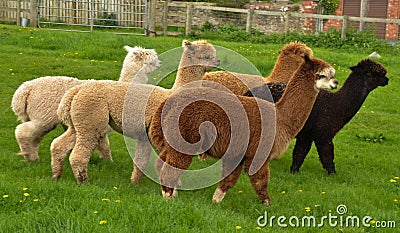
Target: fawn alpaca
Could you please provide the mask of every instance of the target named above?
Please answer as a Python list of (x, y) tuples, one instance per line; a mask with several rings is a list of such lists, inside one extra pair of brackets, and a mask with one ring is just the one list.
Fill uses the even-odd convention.
[[(153, 114), (160, 104), (182, 85), (195, 80), (200, 80), (205, 72), (220, 64), (216, 57), (215, 47), (205, 41), (199, 41), (191, 42), (184, 40), (182, 45), (184, 49), (173, 89), (166, 89), (151, 85), (109, 81), (98, 81), (72, 88), (64, 95), (57, 112), (61, 120), (68, 126), (68, 130), (62, 135), (53, 141), (51, 147), (53, 179), (57, 180), (61, 176), (63, 164), (68, 151), (72, 150), (69, 160), (75, 177), (78, 183), (88, 182), (87, 167), (92, 151), (103, 142), (106, 136), (108, 125), (118, 132), (137, 140), (134, 162), (134, 170), (130, 181), (138, 183), (142, 175), (141, 169), (145, 167), (151, 152), (151, 147), (147, 140), (145, 125), (149, 122)], [(128, 119), (128, 124), (123, 126), (123, 118)]]

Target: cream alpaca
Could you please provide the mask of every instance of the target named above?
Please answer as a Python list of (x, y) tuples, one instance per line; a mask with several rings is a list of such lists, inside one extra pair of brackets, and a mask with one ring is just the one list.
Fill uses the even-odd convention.
[[(57, 115), (57, 109), (62, 97), (68, 89), (78, 85), (93, 81), (91, 80), (79, 80), (75, 78), (63, 76), (47, 76), (25, 82), (17, 89), (13, 96), (12, 103), (12, 109), (18, 117), (23, 123), (17, 126), (15, 133), (16, 138), (20, 147), (19, 155), (24, 156), (26, 161), (34, 161), (39, 159), (38, 152), (38, 147), (44, 136), (55, 128), (61, 122)], [(119, 80), (127, 82), (147, 82), (146, 74), (156, 69), (161, 65), (156, 52), (152, 49), (144, 49), (140, 47), (135, 47), (123, 46), (128, 53), (125, 57)], [(106, 137), (105, 144), (98, 148), (101, 156), (111, 158), (109, 151), (108, 140)], [(137, 73), (142, 69), (141, 74)]]
[[(53, 141), (51, 147), (53, 179), (57, 180), (61, 176), (63, 164), (68, 151), (72, 150), (69, 160), (76, 179), (78, 183), (87, 182), (87, 165), (92, 152), (100, 142), (104, 140), (109, 125), (116, 131), (132, 138), (137, 139), (133, 173), (131, 179), (135, 183), (139, 182), (151, 152), (151, 147), (148, 142), (145, 127), (149, 122), (153, 114), (160, 104), (181, 86), (189, 82), (202, 79), (204, 73), (219, 65), (219, 60), (216, 59), (216, 51), (214, 47), (205, 41), (189, 42), (184, 40), (183, 45), (184, 49), (174, 86), (170, 89), (166, 89), (152, 85), (136, 84), (108, 81), (98, 81), (72, 88), (64, 96), (58, 109), (58, 115), (68, 127), (67, 131)], [(123, 126), (123, 118), (129, 121)]]

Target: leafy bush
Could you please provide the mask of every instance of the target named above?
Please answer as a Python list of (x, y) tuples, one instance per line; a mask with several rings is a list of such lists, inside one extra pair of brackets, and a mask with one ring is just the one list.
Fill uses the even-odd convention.
[(335, 29), (331, 29), (327, 32), (321, 32), (317, 34), (301, 34), (292, 32), (288, 34), (271, 33), (266, 35), (259, 31), (252, 29), (251, 34), (247, 34), (245, 30), (238, 27), (232, 24), (226, 24), (216, 28), (209, 23), (203, 25), (202, 29), (196, 36), (203, 38), (236, 42), (247, 42), (263, 44), (268, 43), (285, 44), (294, 41), (299, 41), (305, 43), (310, 46), (333, 49), (342, 49), (351, 52), (362, 52), (366, 50), (371, 51), (377, 50), (389, 53), (400, 53), (400, 43), (392, 45), (381, 39), (377, 39), (374, 33), (368, 30), (363, 32), (355, 31), (348, 31), (344, 40), (341, 39), (341, 31)]
[(117, 17), (115, 13), (111, 13), (103, 12), (101, 16), (100, 15), (99, 20), (94, 21), (94, 25), (112, 26), (116, 26), (118, 25), (117, 20), (116, 22)]
[(251, 2), (249, 1), (251, 0), (217, 0), (214, 2), (218, 5), (216, 6), (228, 7), (237, 8), (241, 8), (245, 5)]

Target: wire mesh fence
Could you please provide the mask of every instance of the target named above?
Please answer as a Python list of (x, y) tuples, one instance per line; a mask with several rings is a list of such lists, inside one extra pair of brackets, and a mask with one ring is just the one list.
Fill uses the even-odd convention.
[(147, 0), (127, 0), (123, 1), (117, 0), (64, 0), (60, 1), (54, 0), (38, 0), (38, 26), (53, 29), (67, 30), (84, 31), (91, 31), (95, 29), (110, 28), (119, 29), (115, 32), (142, 35), (146, 35), (147, 19)]

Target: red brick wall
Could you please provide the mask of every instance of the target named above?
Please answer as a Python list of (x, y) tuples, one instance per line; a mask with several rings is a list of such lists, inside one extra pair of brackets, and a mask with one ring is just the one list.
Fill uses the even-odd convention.
[[(399, 0), (388, 0), (387, 18), (396, 19), (398, 18), (399, 14)], [(399, 27), (398, 24), (386, 24), (386, 32), (385, 39), (388, 40), (398, 40)]]
[[(388, 0), (387, 18), (395, 19), (399, 18), (399, 0)], [(386, 31), (385, 40), (398, 40), (399, 28), (399, 24), (386, 24)], [(304, 13), (310, 13), (315, 14), (316, 12), (317, 3), (311, 0), (303, 0), (302, 8)], [(329, 20), (324, 23), (324, 32), (331, 28), (335, 28), (340, 30), (342, 26), (342, 20)], [(309, 32), (313, 32), (315, 29), (315, 19), (306, 19), (305, 22), (304, 29), (305, 33)], [(341, 16), (343, 15), (344, 0), (340, 0), (339, 6), (336, 11), (336, 15)]]
[[(317, 2), (310, 0), (303, 0), (302, 3), (302, 7), (303, 13), (308, 14), (316, 14)], [(304, 28), (304, 33), (308, 33), (313, 32), (315, 31), (315, 27), (316, 23), (315, 24), (315, 19), (307, 18), (305, 19)]]

